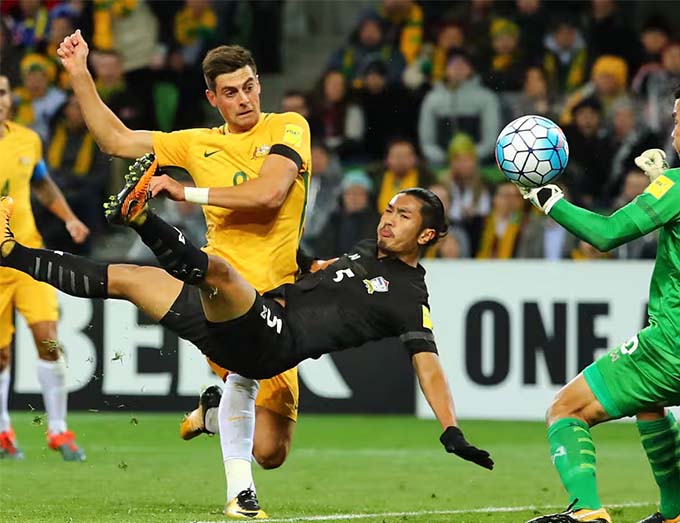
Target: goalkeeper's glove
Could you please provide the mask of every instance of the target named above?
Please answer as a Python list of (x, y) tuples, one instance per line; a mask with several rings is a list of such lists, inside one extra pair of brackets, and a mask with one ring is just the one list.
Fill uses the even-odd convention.
[(654, 180), (670, 168), (666, 160), (666, 155), (664, 151), (660, 149), (648, 149), (639, 156), (635, 158), (635, 164), (643, 171), (645, 175), (649, 177), (651, 182)]
[(555, 203), (564, 197), (563, 191), (557, 185), (549, 184), (544, 186), (535, 188), (527, 188), (517, 185), (518, 188), (524, 199), (528, 199), (533, 205), (547, 215), (549, 214)]
[(493, 469), (494, 463), (487, 451), (475, 447), (466, 440), (461, 429), (455, 426), (450, 426), (444, 431), (440, 437), (440, 441), (448, 453), (453, 453), (467, 461), (471, 461), (489, 470)]

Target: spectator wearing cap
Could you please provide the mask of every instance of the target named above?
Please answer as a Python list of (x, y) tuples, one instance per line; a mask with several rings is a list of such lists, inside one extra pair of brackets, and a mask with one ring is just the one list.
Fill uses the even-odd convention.
[(446, 150), (452, 136), (459, 132), (467, 133), (475, 141), (478, 157), (483, 162), (492, 160), (496, 138), (500, 129), (500, 106), (498, 96), (493, 92), (482, 85), (471, 58), (467, 53), (457, 50), (451, 54), (447, 63), (446, 82), (438, 84), (427, 94), (421, 107), (418, 127), (421, 149), (425, 157), (432, 167), (436, 168), (445, 165), (447, 159)]
[(39, 134), (44, 145), (49, 141), (50, 133), (50, 122), (66, 100), (65, 92), (53, 85), (57, 71), (56, 66), (45, 56), (35, 53), (29, 53), (22, 59), (20, 67), (23, 85), (13, 91), (16, 98), (16, 121), (31, 128)]
[(362, 80), (362, 87), (356, 94), (356, 99), (364, 115), (365, 129), (363, 141), (368, 161), (380, 161), (385, 153), (388, 144), (394, 136), (403, 136), (415, 139), (415, 130), (413, 124), (417, 117), (415, 96), (403, 87), (387, 84), (385, 64), (381, 61), (376, 61), (368, 66)]
[(342, 170), (338, 156), (331, 151), (323, 142), (313, 140), (311, 151), (314, 174), (310, 179), (307, 197), (304, 231), (301, 239), (303, 246), (310, 251), (327, 224), (331, 215), (337, 210), (341, 194)]
[(379, 17), (376, 13), (368, 13), (360, 22), (355, 32), (348, 43), (332, 55), (327, 65), (327, 69), (341, 71), (348, 85), (357, 88), (361, 86), (361, 80), (368, 66), (377, 61), (382, 61), (386, 66), (386, 76), (388, 83), (399, 83), (403, 71), (406, 64), (401, 53), (386, 40), (384, 33), (384, 26)]
[(550, 33), (546, 37), (544, 43), (545, 50), (542, 61), (542, 66), (545, 71), (550, 91), (555, 95), (559, 97), (572, 92), (583, 85), (587, 77), (588, 57), (584, 38), (579, 30), (575, 21), (568, 16), (561, 16), (553, 22)]
[(419, 163), (414, 143), (404, 138), (395, 138), (387, 146), (383, 165), (376, 171), (373, 177), (376, 193), (375, 208), (381, 212), (385, 209), (395, 194), (402, 190), (414, 187), (426, 187), (435, 182), (433, 174)]
[(611, 55), (605, 55), (598, 58), (593, 65), (591, 73), (591, 81), (586, 84), (575, 92), (567, 99), (559, 122), (563, 125), (571, 123), (572, 119), (572, 112), (575, 105), (586, 98), (596, 98), (600, 103), (606, 125), (611, 127), (613, 114), (612, 109), (614, 102), (627, 96), (627, 88), (628, 66), (623, 58)]
[(342, 194), (341, 198), (342, 204), (340, 209), (333, 213), (318, 238), (313, 249), (314, 255), (327, 259), (349, 251), (360, 240), (374, 237), (380, 216), (371, 204), (371, 194), (373, 190), (373, 184), (369, 176), (362, 170), (352, 170), (345, 174), (341, 183)]
[(563, 127), (570, 151), (570, 158), (564, 176), (568, 181), (575, 200), (585, 207), (592, 208), (600, 203), (608, 177), (612, 156), (605, 130), (603, 126), (602, 106), (597, 98), (592, 97), (581, 100), (573, 109), (573, 124)]
[(485, 218), (482, 230), (482, 234), (476, 256), (479, 259), (507, 259), (516, 257), (519, 241), (524, 223), (524, 202), (521, 195), (513, 183), (506, 181), (498, 184), (495, 188), (491, 213)]
[(486, 61), (483, 78), (486, 85), (498, 92), (516, 92), (521, 90), (526, 66), (522, 50), (519, 46), (519, 39), (520, 33), (519, 26), (510, 20), (503, 18), (497, 18), (492, 21), (489, 32), (492, 50)]
[(451, 200), (448, 206), (449, 211), (448, 216), (452, 225), (459, 226), (464, 229), (470, 242), (470, 253), (476, 253), (478, 248), (481, 233), (482, 223), (491, 210), (491, 196), (482, 179), (474, 141), (467, 135), (460, 133), (453, 137), (448, 149), (449, 167), (443, 178), (448, 183)]

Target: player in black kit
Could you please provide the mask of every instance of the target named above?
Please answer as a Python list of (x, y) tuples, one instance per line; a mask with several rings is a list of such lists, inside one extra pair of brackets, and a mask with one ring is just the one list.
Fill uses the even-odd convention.
[(199, 287), (207, 335), (198, 348), (214, 362), (248, 378), (259, 379), (271, 377), (297, 365), (302, 360), (360, 345), (373, 340), (399, 337), (410, 356), (423, 393), (444, 430), (440, 439), (447, 451), (491, 470), (494, 464), (488, 453), (469, 444), (457, 424), (452, 396), (438, 357), (432, 330), (424, 268), (418, 263), (423, 251), (446, 234), (447, 225), (443, 206), (436, 194), (421, 188), (411, 188), (396, 194), (382, 215), (377, 231), (377, 240), (365, 240), (318, 272), (304, 274), (295, 284), (288, 284), (262, 297), (225, 259), (205, 253), (188, 242), (182, 233), (152, 213), (136, 230), (158, 258), (161, 266), (176, 278)]

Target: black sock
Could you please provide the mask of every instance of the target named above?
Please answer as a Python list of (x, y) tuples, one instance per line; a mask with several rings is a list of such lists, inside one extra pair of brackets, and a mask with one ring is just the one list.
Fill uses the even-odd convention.
[(1, 265), (15, 269), (25, 273), (37, 280), (47, 283), (69, 295), (86, 298), (107, 298), (108, 264), (93, 261), (86, 258), (56, 251), (41, 249), (28, 248), (16, 242), (9, 256), (2, 258)]
[(134, 226), (141, 239), (152, 251), (157, 258), (162, 268), (174, 277), (190, 284), (200, 284), (205, 277), (208, 267), (208, 255), (189, 242), (180, 230), (167, 223), (155, 214), (148, 212), (147, 217), (143, 224)]

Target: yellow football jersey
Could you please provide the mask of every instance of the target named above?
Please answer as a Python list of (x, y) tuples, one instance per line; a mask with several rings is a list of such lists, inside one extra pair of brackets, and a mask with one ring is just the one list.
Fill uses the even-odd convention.
[[(6, 122), (6, 133), (0, 140), (0, 196), (11, 196), (14, 201), (14, 209), (10, 224), (17, 241), (28, 247), (43, 247), (43, 242), (35, 223), (30, 198), (30, 183), (36, 171), (36, 167), (42, 162), (42, 145), (37, 133), (21, 125), (11, 122)], [(41, 168), (46, 170), (43, 162)]]
[(207, 227), (207, 244), (203, 249), (208, 253), (223, 257), (261, 293), (293, 281), (297, 271), (296, 254), (303, 226), (308, 186), (311, 173), (311, 150), (309, 126), (304, 118), (296, 113), (263, 113), (259, 121), (250, 131), (243, 133), (230, 133), (225, 125), (219, 128), (186, 130), (169, 133), (153, 132), (154, 152), (161, 166), (180, 166), (190, 173), (197, 187), (219, 187), (234, 186), (258, 177), (260, 169), (272, 146), (281, 143), (296, 151), (302, 159), (300, 173), (282, 206), (276, 210), (251, 212), (237, 211), (211, 206), (203, 206)]

